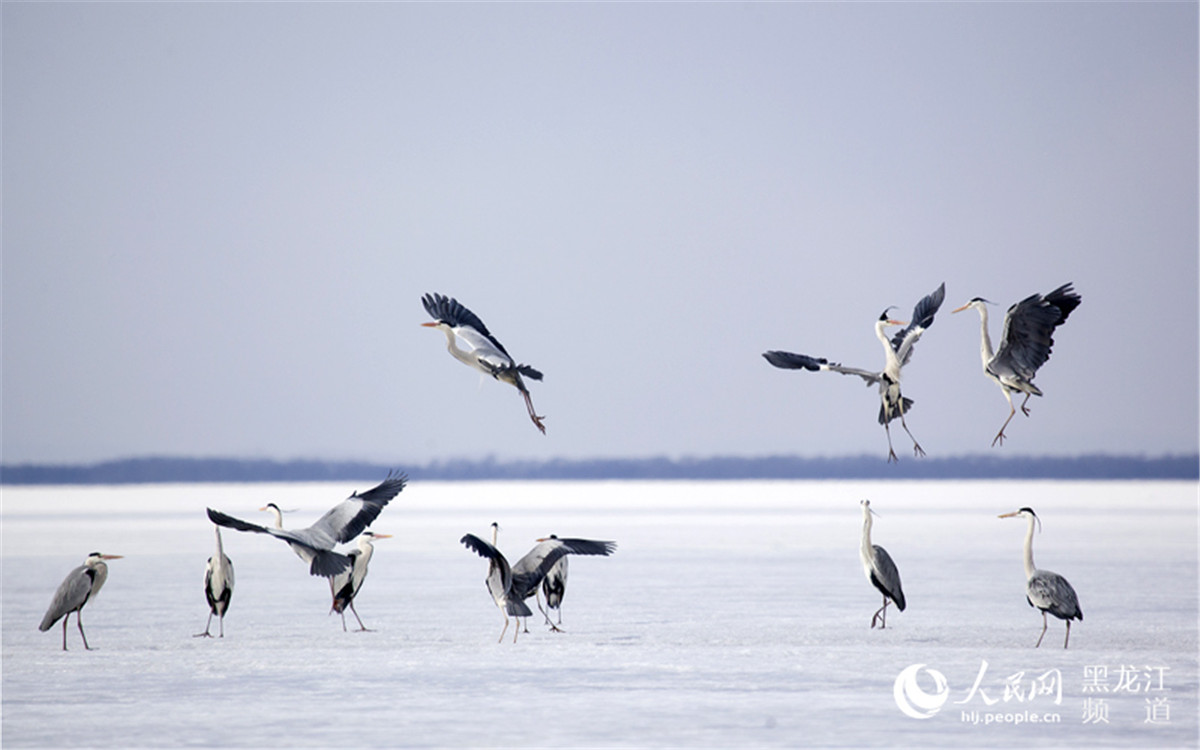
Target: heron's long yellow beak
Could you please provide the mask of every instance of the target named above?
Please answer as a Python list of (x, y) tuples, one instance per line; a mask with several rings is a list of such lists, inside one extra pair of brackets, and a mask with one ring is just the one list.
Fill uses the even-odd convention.
[(116, 559), (121, 559), (124, 557), (121, 555), (115, 555), (105, 554), (100, 556), (103, 559), (109, 560)]
[(960, 312), (970, 307), (972, 303), (968, 303), (951, 311), (953, 313)]

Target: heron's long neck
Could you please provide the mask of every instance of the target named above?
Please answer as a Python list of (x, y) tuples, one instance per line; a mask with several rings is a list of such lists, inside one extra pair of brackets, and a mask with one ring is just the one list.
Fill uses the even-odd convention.
[(1035, 519), (1030, 515), (1024, 546), (1024, 566), (1027, 579), (1031, 578), (1036, 570), (1033, 559), (1032, 550), (1032, 544), (1034, 532)]
[(223, 555), (223, 549), (222, 540), (220, 532), (219, 527), (214, 525), (216, 536), (216, 559), (220, 559)]
[(884, 320), (879, 320), (875, 326), (875, 332), (877, 337), (881, 342), (885, 351), (885, 365), (884, 372), (889, 374), (893, 381), (898, 381), (900, 373), (901, 364), (894, 348), (884, 329), (889, 324)]
[(363, 565), (367, 565), (373, 554), (373, 545), (369, 537), (360, 537), (359, 544), (359, 548), (361, 553), (360, 558)]
[(279, 529), (283, 529), (282, 517), (282, 513), (278, 507), (270, 506), (269, 509), (274, 515), (274, 522), (275, 528)]
[(860, 552), (864, 561), (871, 559), (872, 546), (871, 539), (871, 535), (872, 521), (869, 509), (864, 509), (864, 517)]
[(981, 323), (981, 357), (983, 365), (986, 368), (993, 356), (993, 349), (988, 328), (988, 313), (986, 307), (981, 304), (977, 308), (979, 312)]
[(451, 328), (447, 327), (441, 327), (447, 338), (447, 349), (452, 356), (463, 363), (473, 366), (475, 365), (474, 359), (470, 357), (468, 353), (457, 346), (457, 337)]
[(498, 527), (493, 524), (492, 531), (492, 543), (493, 547), (497, 547), (498, 539)]

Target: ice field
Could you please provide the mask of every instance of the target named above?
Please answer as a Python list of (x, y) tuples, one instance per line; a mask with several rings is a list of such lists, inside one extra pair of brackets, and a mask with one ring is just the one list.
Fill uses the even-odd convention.
[[(3, 623), (2, 744), (12, 747), (1197, 747), (1197, 485), (1189, 482), (412, 482), (371, 527), (395, 537), (379, 542), (356, 607), (371, 632), (343, 632), (325, 580), (313, 577), (284, 543), (264, 535), (221, 530), (237, 579), (223, 639), (195, 638), (208, 616), (201, 579), (215, 540), (204, 507), (268, 525), (267, 501), (287, 509), (286, 526), (306, 526), (339, 500), (382, 479), (369, 477), (355, 483), (3, 488)], [(614, 556), (572, 558), (561, 634), (548, 632), (536, 612), (517, 642), (496, 643), (504, 621), (484, 587), (486, 562), (458, 543), (466, 531), (485, 537), (493, 520), (501, 524), (499, 546), (513, 562), (548, 533), (619, 542)], [(1024, 601), (1023, 520), (996, 518), (1028, 504), (1044, 523), (1034, 540), (1035, 562), (1072, 582), (1084, 614), (1063, 651), (1063, 623), (1052, 618), (1042, 647), (1034, 649), (1043, 618)], [(126, 556), (110, 562), (107, 586), (82, 612), (92, 652), (84, 651), (72, 616), (66, 654), (61, 649), (61, 624), (42, 634), (36, 627), (61, 579), (93, 550)], [(858, 557), (862, 497), (877, 511), (872, 540), (889, 551), (900, 569), (908, 604), (905, 612), (889, 610), (887, 630), (868, 628), (881, 598), (865, 578)]]

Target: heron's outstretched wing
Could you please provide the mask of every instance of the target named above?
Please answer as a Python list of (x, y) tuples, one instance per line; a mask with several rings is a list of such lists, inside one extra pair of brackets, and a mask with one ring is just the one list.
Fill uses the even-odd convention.
[(361, 494), (356, 492), (323, 515), (310, 529), (327, 534), (338, 543), (345, 543), (354, 539), (376, 519), (386, 505), (406, 487), (407, 475), (402, 474), (391, 474), (377, 486)]
[(898, 569), (888, 552), (880, 546), (873, 545), (875, 557), (872, 563), (871, 581), (881, 592), (892, 600), (900, 611), (904, 610), (906, 605)]
[(1066, 284), (1047, 295), (1033, 294), (1010, 307), (1006, 314), (1000, 344), (989, 365), (1001, 371), (1007, 368), (1026, 380), (1031, 380), (1037, 371), (1049, 358), (1053, 343), (1052, 333), (1081, 302), (1081, 297), (1073, 292), (1070, 284)]
[(1051, 571), (1037, 570), (1029, 580), (1027, 586), (1027, 599), (1031, 605), (1064, 620), (1076, 619), (1083, 620), (1076, 593), (1070, 583), (1062, 576)]
[(945, 286), (943, 282), (936, 290), (919, 301), (914, 308), (909, 325), (897, 332), (891, 340), (891, 344), (902, 366), (908, 363), (912, 355), (913, 347), (925, 330), (931, 327), (936, 313), (945, 299)]
[(490, 592), (497, 603), (502, 602), (509, 592), (513, 581), (511, 569), (504, 555), (491, 544), (471, 534), (465, 534), (460, 541), (469, 549), (490, 561), (489, 571), (485, 581)]
[[(427, 312), (435, 319), (443, 322), (454, 328), (466, 327), (472, 329), (487, 339), (492, 345), (506, 356), (511, 357), (500, 342), (492, 335), (479, 317), (456, 300), (437, 293), (423, 295), (422, 302)], [(462, 336), (464, 334), (456, 331), (456, 335)], [(465, 335), (464, 339), (471, 343)]]
[(617, 546), (615, 542), (568, 538), (562, 539), (551, 538), (539, 543), (516, 563), (512, 569), (512, 589), (513, 598), (523, 599), (533, 595), (536, 589), (551, 568), (565, 555), (570, 554), (607, 556), (613, 553)]
[(830, 363), (826, 358), (816, 358), (806, 355), (782, 351), (768, 351), (763, 354), (764, 358), (772, 365), (783, 369), (802, 369), (812, 371), (832, 371), (842, 374), (855, 375), (864, 379), (868, 385), (877, 384), (881, 379), (881, 373), (855, 368), (843, 366), (837, 363)]

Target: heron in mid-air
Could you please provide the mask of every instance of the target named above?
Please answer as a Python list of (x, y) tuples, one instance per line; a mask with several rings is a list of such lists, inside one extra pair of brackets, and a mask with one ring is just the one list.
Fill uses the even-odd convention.
[(214, 526), (216, 537), (216, 548), (214, 554), (207, 559), (204, 581), (205, 596), (210, 609), (205, 631), (193, 637), (211, 637), (210, 628), (213, 615), (217, 615), (219, 619), (219, 636), (223, 638), (223, 618), (229, 606), (235, 581), (233, 565), (229, 557), (224, 554), (219, 526)]
[(350, 542), (376, 519), (383, 509), (406, 485), (407, 476), (403, 474), (391, 474), (377, 486), (361, 494), (356, 492), (323, 515), (317, 522), (304, 529), (269, 528), (248, 522), (209, 508), (206, 513), (214, 523), (241, 531), (269, 534), (286, 542), (302, 560), (309, 563), (311, 575), (330, 578), (351, 569), (352, 565), (349, 557), (333, 550), (336, 544)]
[(1044, 295), (1034, 294), (1012, 305), (1005, 316), (999, 348), (994, 353), (988, 329), (988, 300), (977, 297), (951, 312), (956, 313), (972, 307), (979, 311), (981, 322), (981, 356), (984, 373), (1000, 386), (1010, 408), (1010, 414), (993, 440), (992, 446), (1002, 445), (1005, 438), (1004, 431), (1016, 412), (1011, 395), (1015, 393), (1025, 393), (1020, 409), (1027, 417), (1030, 413), (1027, 404), (1031, 396), (1044, 395), (1032, 382), (1037, 371), (1049, 358), (1053, 342), (1052, 335), (1057, 327), (1065, 322), (1070, 314), (1081, 302), (1081, 296), (1075, 293), (1070, 282)]
[(333, 599), (331, 611), (339, 613), (342, 619), (343, 630), (346, 631), (344, 612), (347, 604), (358, 621), (361, 631), (369, 631), (363, 623), (354, 606), (354, 600), (366, 577), (369, 563), (374, 551), (373, 542), (378, 540), (392, 538), (390, 534), (375, 533), (367, 529), (358, 538), (358, 549), (347, 554), (351, 561), (351, 569), (337, 575), (330, 579), (331, 591)]
[(98, 594), (107, 579), (108, 569), (105, 560), (122, 559), (121, 555), (102, 554), (94, 551), (86, 559), (83, 564), (71, 570), (59, 586), (39, 626), (39, 630), (44, 632), (50, 629), (60, 617), (63, 621), (63, 651), (67, 650), (67, 627), (70, 613), (75, 612), (77, 616), (77, 624), (86, 650), (90, 650), (82, 624), (81, 613), (83, 606)]
[(511, 568), (504, 555), (496, 547), (499, 525), (492, 523), (492, 542), (488, 543), (472, 534), (466, 534), (460, 541), (471, 550), (489, 560), (489, 569), (485, 581), (491, 595), (504, 616), (505, 624), (498, 641), (502, 641), (508, 626), (510, 615), (518, 619), (513, 640), (515, 644), (520, 631), (520, 618), (533, 614), (523, 600), (535, 594), (538, 586), (547, 573), (559, 559), (568, 554), (597, 555), (609, 555), (617, 548), (614, 542), (573, 539), (543, 538)]
[[(446, 335), (448, 352), (456, 359), (499, 381), (514, 385), (524, 398), (530, 418), (538, 429), (545, 434), (544, 417), (536, 414), (530, 395), (522, 376), (539, 381), (543, 379), (542, 373), (530, 366), (516, 363), (503, 346), (488, 330), (480, 318), (456, 300), (437, 293), (424, 295), (421, 300), (426, 310), (435, 320), (420, 325), (440, 330)], [(467, 351), (458, 347), (459, 340), (469, 346)]]
[(1000, 515), (999, 518), (1024, 517), (1029, 521), (1024, 544), (1024, 567), (1027, 580), (1027, 600), (1031, 606), (1041, 610), (1043, 617), (1043, 629), (1035, 646), (1039, 647), (1048, 627), (1047, 612), (1066, 622), (1066, 635), (1064, 639), (1064, 650), (1068, 647), (1071, 619), (1083, 621), (1083, 616), (1075, 590), (1064, 577), (1054, 572), (1037, 569), (1033, 563), (1032, 546), (1035, 521), (1040, 525), (1040, 519), (1030, 507), (1023, 507), (1016, 511)]
[(870, 501), (865, 499), (860, 502), (863, 512), (863, 524), (860, 551), (860, 557), (866, 577), (883, 595), (883, 605), (874, 614), (871, 621), (872, 630), (878, 620), (881, 629), (886, 628), (886, 609), (889, 601), (894, 602), (898, 610), (904, 611), (906, 603), (898, 570), (889, 553), (881, 546), (873, 545), (871, 540), (872, 516), (874, 512), (870, 507)]
[[(913, 442), (915, 456), (926, 455), (907, 426), (903, 415), (914, 405), (912, 400), (902, 395), (900, 386), (901, 370), (911, 359), (913, 348), (925, 330), (932, 325), (936, 313), (944, 299), (945, 287), (944, 282), (935, 291), (921, 299), (914, 308), (912, 318), (909, 322), (892, 319), (886, 309), (875, 324), (875, 333), (885, 349), (885, 365), (883, 370), (876, 372), (844, 366), (822, 358), (782, 351), (769, 351), (762, 354), (770, 364), (783, 369), (800, 369), (812, 371), (830, 371), (862, 377), (868, 385), (878, 384), (881, 403), (878, 420), (885, 428), (889, 447), (888, 462), (897, 461), (890, 437), (889, 422), (899, 418), (904, 429)], [(884, 330), (888, 326), (907, 325), (889, 340)]]

